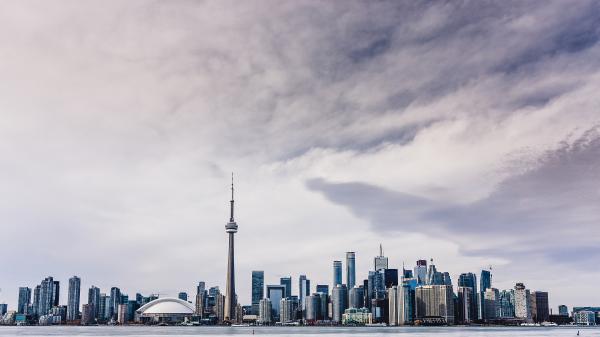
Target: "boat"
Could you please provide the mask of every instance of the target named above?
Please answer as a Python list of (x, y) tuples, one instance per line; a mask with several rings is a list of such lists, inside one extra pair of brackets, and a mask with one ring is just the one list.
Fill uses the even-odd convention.
[(384, 323), (368, 323), (364, 325), (367, 327), (383, 327), (388, 326)]
[(251, 325), (247, 324), (231, 324), (231, 327), (248, 327)]
[(558, 324), (554, 322), (543, 322), (542, 321), (541, 326), (548, 327), (554, 327), (558, 326)]

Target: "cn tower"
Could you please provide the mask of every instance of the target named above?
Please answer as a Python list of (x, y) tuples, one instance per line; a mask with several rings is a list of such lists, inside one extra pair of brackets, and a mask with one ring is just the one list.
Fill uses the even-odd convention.
[(226, 291), (226, 295), (224, 309), (224, 322), (234, 322), (236, 319), (236, 309), (237, 303), (236, 303), (235, 280), (234, 253), (234, 235), (237, 231), (238, 227), (234, 219), (234, 196), (233, 173), (232, 174), (231, 192), (230, 211), (230, 219), (225, 227), (229, 237), (228, 264), (227, 270)]

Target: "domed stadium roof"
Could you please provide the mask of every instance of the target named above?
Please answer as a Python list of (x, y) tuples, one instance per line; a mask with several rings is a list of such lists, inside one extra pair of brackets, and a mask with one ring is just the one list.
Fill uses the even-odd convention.
[(195, 310), (194, 306), (188, 302), (181, 300), (177, 298), (160, 298), (148, 303), (141, 307), (137, 311), (144, 315), (148, 315), (157, 314), (161, 315), (170, 314), (193, 314)]

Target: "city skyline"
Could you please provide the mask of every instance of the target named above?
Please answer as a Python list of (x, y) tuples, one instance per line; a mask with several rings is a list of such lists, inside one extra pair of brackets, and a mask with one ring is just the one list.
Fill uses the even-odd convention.
[(395, 268), (432, 258), (454, 280), (466, 271), (477, 274), (492, 265), (497, 289), (512, 289), (517, 281), (550, 294), (550, 305), (586, 306), (600, 304), (600, 295), (591, 281), (600, 278), (595, 263), (600, 255), (600, 95), (600, 38), (598, 1), (491, 1), (438, 2), (388, 1), (257, 1), (155, 2), (146, 0), (89, 2), (62, 0), (36, 3), (10, 0), (0, 3), (0, 73), (4, 74), (0, 94), (0, 243), (0, 300), (15, 309), (20, 286), (34, 286), (50, 275), (61, 284), (60, 302), (66, 304), (68, 280), (77, 274), (83, 294), (92, 284), (106, 292), (116, 286), (126, 293), (194, 294), (198, 280), (226, 289), (228, 234), (222, 230), (228, 213), (230, 172), (236, 173), (236, 219), (243, 225), (235, 236), (235, 290), (241, 303), (250, 304), (252, 270), (264, 270), (264, 284), (278, 284), (282, 277), (291, 276), (295, 294), (304, 274), (312, 286), (331, 283), (333, 260), (342, 262), (341, 277), (346, 279), (348, 253), (355, 252), (355, 284), (360, 284), (374, 265), (381, 243), (388, 261), (375, 262)]

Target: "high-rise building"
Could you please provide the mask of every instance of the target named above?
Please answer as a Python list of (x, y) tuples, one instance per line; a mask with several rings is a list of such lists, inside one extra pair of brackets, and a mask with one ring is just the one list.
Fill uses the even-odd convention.
[(403, 282), (398, 288), (398, 297), (397, 302), (398, 310), (398, 317), (397, 321), (398, 325), (405, 325), (412, 324), (414, 321), (415, 292), (414, 288), (410, 286), (410, 282)]
[(285, 298), (286, 292), (286, 286), (282, 285), (267, 285), (267, 298), (270, 299), (271, 304), (272, 308), (272, 321), (279, 321), (281, 311), (280, 308), (280, 302), (282, 298)]
[(264, 271), (252, 271), (251, 297), (252, 310), (254, 314), (258, 315), (259, 311), (260, 300), (264, 297)]
[(72, 321), (79, 319), (79, 311), (81, 287), (81, 281), (79, 277), (75, 276), (69, 279), (68, 298), (67, 310), (67, 314), (66, 321)]
[(187, 292), (179, 292), (178, 295), (178, 299), (185, 301), (188, 301), (188, 296)]
[(531, 320), (530, 295), (530, 290), (526, 289), (523, 283), (517, 283), (514, 288), (515, 312), (515, 317), (520, 318), (526, 320)]
[(327, 285), (317, 284), (316, 287), (316, 293), (322, 293), (328, 295), (329, 293), (329, 286)]
[(356, 277), (355, 262), (355, 252), (347, 252), (346, 255), (346, 284), (348, 288), (349, 289), (353, 288), (355, 284)]
[(120, 324), (126, 324), (127, 322), (127, 304), (119, 304), (117, 308), (117, 322)]
[(27, 287), (20, 287), (19, 289), (18, 302), (17, 313), (22, 314), (29, 314), (29, 308), (31, 301), (31, 288)]
[(102, 318), (100, 314), (101, 313), (100, 309), (101, 297), (100, 289), (95, 286), (91, 286), (88, 291), (88, 311), (89, 309), (92, 321), (86, 323), (82, 322), (82, 324), (90, 324), (93, 320)]
[(305, 297), (310, 295), (310, 281), (311, 280), (307, 279), (306, 275), (300, 275), (299, 280), (299, 295), (300, 307), (302, 311), (305, 309), (305, 300), (304, 302)]
[(110, 304), (108, 308), (107, 309), (108, 314), (109, 314), (107, 319), (111, 319), (115, 320), (117, 319), (118, 309), (119, 304), (121, 304), (122, 298), (120, 289), (117, 287), (113, 287), (111, 288), (110, 297)]
[(536, 323), (540, 323), (548, 321), (549, 317), (549, 309), (548, 292), (535, 291), (531, 293), (531, 298), (534, 304), (532, 307), (532, 318)]
[(214, 312), (213, 313), (217, 318), (218, 323), (222, 323), (227, 322), (225, 315), (226, 297), (225, 295), (218, 293), (215, 297), (215, 304), (213, 307)]
[(498, 315), (499, 318), (514, 318), (515, 316), (514, 292), (515, 290), (504, 290), (499, 293), (499, 297), (498, 310), (499, 310)]
[(485, 319), (487, 316), (485, 312), (484, 296), (486, 289), (491, 288), (492, 284), (492, 276), (490, 271), (486, 270), (482, 270), (480, 276), (480, 287), (479, 291), (478, 298), (479, 319)]
[(488, 321), (496, 319), (499, 315), (498, 311), (499, 293), (498, 289), (494, 288), (487, 288), (483, 294), (484, 302), (483, 300), (484, 307), (484, 311), (485, 315), (484, 319)]
[(354, 287), (349, 290), (349, 302), (348, 304), (349, 308), (361, 308), (365, 307), (364, 298), (364, 289), (362, 285), (361, 286), (355, 285)]
[(477, 296), (478, 293), (477, 288), (477, 279), (475, 273), (461, 273), (458, 279), (457, 286), (460, 287), (467, 287), (471, 289), (470, 301), (471, 301), (470, 307), (469, 307), (471, 311), (468, 316), (470, 322), (476, 321), (479, 315)]
[(399, 313), (398, 312), (399, 308), (398, 297), (398, 286), (393, 286), (388, 289), (388, 306), (389, 304), (388, 313), (389, 316), (388, 321), (390, 326), (394, 326), (399, 325), (398, 321), (399, 317)]
[(386, 294), (385, 270), (380, 270), (376, 271), (369, 271), (368, 278), (368, 289), (366, 290), (367, 294), (366, 298), (370, 301), (367, 305), (371, 308), (373, 300), (384, 299)]
[(1, 318), (8, 312), (8, 308), (7, 304), (3, 303), (0, 303), (0, 318)]
[(55, 306), (55, 303), (58, 303), (59, 291), (59, 283), (49, 276), (43, 280), (39, 286), (39, 297), (37, 300), (38, 304), (37, 308), (37, 315), (40, 316), (48, 314), (53, 306)]
[(82, 311), (81, 324), (84, 325), (89, 325), (94, 323), (95, 322), (95, 318), (94, 313), (93, 304), (87, 303), (89, 304), (83, 304), (82, 307)]
[(383, 255), (383, 251), (381, 243), (380, 246), (380, 254), (374, 258), (374, 270), (376, 271), (382, 269), (387, 269), (388, 267), (388, 258), (384, 256)]
[(332, 286), (334, 289), (336, 285), (341, 284), (342, 284), (342, 263), (343, 262), (335, 260), (337, 261), (333, 261), (333, 282)]
[(286, 286), (285, 287), (286, 289), (284, 294), (284, 298), (293, 296), (292, 295), (292, 280), (291, 276), (287, 276), (289, 277), (281, 277), (280, 280), (280, 285)]
[(568, 307), (565, 305), (559, 305), (558, 308), (559, 315), (564, 316), (569, 316)]
[(236, 316), (236, 307), (237, 307), (235, 287), (235, 278), (234, 255), (234, 234), (238, 231), (238, 226), (234, 219), (234, 196), (233, 173), (232, 174), (231, 194), (230, 207), (230, 220), (225, 226), (229, 239), (228, 261), (225, 299), (224, 312), (224, 321), (229, 322), (233, 321)]
[(388, 289), (399, 284), (398, 279), (399, 281), (398, 274), (398, 269), (383, 269), (384, 276), (384, 280), (385, 288)]
[(426, 284), (427, 276), (427, 261), (425, 260), (418, 260), (414, 269), (414, 276), (417, 280), (417, 285), (422, 285)]
[(30, 313), (37, 317), (41, 314), (39, 314), (39, 309), (41, 301), (41, 285), (37, 285), (34, 289), (32, 303), (32, 313)]
[(311, 295), (310, 295), (305, 298), (305, 308), (304, 315), (305, 321), (309, 323), (313, 323), (318, 320), (322, 320), (323, 316), (321, 312), (322, 307), (321, 304), (321, 293), (316, 293)]
[(298, 311), (299, 307), (298, 297), (294, 296), (290, 296), (280, 300), (280, 317), (279, 321), (282, 323), (292, 322), (296, 320), (296, 315)]
[(472, 316), (477, 312), (473, 311), (474, 303), (474, 293), (472, 287), (462, 286), (458, 286), (457, 290), (458, 294), (457, 299), (457, 317), (455, 317), (457, 323), (462, 324), (469, 324), (473, 322), (476, 316)]
[(338, 284), (332, 290), (332, 320), (337, 323), (340, 323), (342, 320), (342, 316), (344, 312), (348, 307), (348, 292), (347, 288), (345, 284)]
[(453, 291), (451, 286), (441, 285), (426, 285), (417, 287), (415, 291), (415, 315), (417, 319), (422, 319), (428, 316), (439, 316), (443, 318), (447, 324), (454, 324), (454, 304)]
[(427, 277), (426, 284), (429, 285), (444, 285), (442, 273), (437, 271), (436, 267), (433, 263), (433, 261), (432, 260), (427, 271)]
[(55, 280), (54, 281), (52, 296), (52, 305), (55, 306), (59, 306), (60, 292), (60, 282)]
[(264, 298), (259, 301), (259, 313), (258, 320), (259, 324), (269, 325), (273, 322), (272, 317), (272, 303), (270, 299), (268, 298)]

